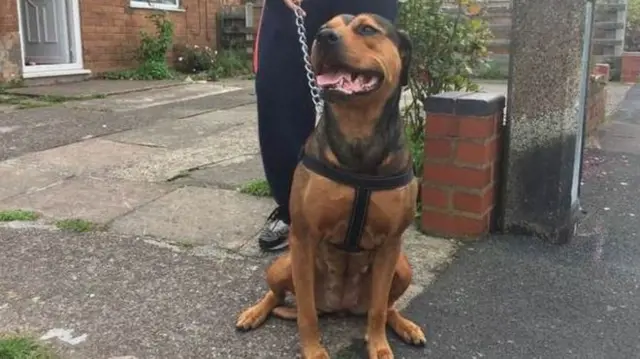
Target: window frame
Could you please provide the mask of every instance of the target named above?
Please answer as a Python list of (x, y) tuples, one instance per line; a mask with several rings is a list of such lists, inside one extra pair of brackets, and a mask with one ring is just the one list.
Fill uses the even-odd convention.
[(130, 0), (130, 7), (140, 9), (152, 9), (172, 11), (185, 11), (181, 7), (181, 0), (173, 0), (175, 3), (175, 5), (171, 4), (165, 4), (153, 3), (149, 1), (145, 0)]

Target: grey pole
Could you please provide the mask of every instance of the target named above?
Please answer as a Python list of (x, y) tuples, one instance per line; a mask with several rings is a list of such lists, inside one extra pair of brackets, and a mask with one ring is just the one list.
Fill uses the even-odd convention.
[(587, 4), (585, 0), (513, 0), (510, 74), (507, 109), (505, 160), (502, 175), (501, 229), (509, 233), (532, 235), (554, 243), (566, 243), (572, 237), (579, 204), (572, 192), (579, 181), (574, 174), (581, 161), (582, 135), (583, 118), (580, 118), (580, 109), (584, 104), (581, 87), (585, 74), (583, 59), (585, 20), (587, 13)]

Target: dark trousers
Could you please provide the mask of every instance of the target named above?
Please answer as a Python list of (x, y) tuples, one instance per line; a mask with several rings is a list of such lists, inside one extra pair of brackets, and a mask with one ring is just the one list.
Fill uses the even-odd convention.
[[(293, 11), (286, 7), (282, 0), (265, 0), (258, 36), (255, 70), (257, 66), (255, 86), (257, 98), (259, 137), (262, 158), (265, 174), (280, 212), (280, 219), (289, 224), (289, 196), (293, 173), (298, 162), (298, 154), (314, 127), (315, 121), (315, 111), (309, 91)], [(305, 21), (309, 48), (319, 27), (334, 16), (341, 14), (375, 13), (395, 22), (397, 11), (397, 0), (304, 0), (301, 5), (307, 14)]]

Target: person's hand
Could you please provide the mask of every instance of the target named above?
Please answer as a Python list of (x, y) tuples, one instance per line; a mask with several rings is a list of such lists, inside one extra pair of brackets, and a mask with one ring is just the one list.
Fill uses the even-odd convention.
[(283, 0), (286, 6), (290, 8), (293, 12), (294, 11), (299, 7), (301, 12), (303, 16), (306, 16), (306, 12), (301, 8), (301, 4), (303, 0)]

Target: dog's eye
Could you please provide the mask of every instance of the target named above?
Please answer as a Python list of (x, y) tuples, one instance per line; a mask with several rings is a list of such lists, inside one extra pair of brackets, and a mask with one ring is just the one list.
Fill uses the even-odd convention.
[(378, 33), (378, 30), (375, 28), (369, 25), (363, 25), (359, 27), (358, 31), (361, 35), (366, 36), (370, 36), (374, 35)]

